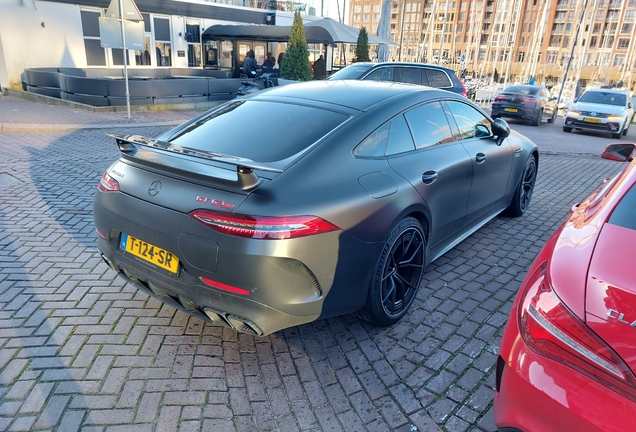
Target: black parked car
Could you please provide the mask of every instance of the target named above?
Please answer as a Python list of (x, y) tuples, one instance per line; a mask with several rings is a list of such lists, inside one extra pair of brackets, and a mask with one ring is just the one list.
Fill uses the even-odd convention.
[(557, 115), (558, 110), (557, 105), (556, 98), (551, 96), (550, 91), (546, 88), (542, 86), (530, 85), (514, 85), (508, 87), (501, 93), (494, 98), (491, 107), (491, 114), (492, 118), (497, 118), (502, 117), (529, 120), (533, 126), (538, 126), (544, 118), (549, 123), (553, 123)]
[[(353, 312), (378, 325), (393, 325), (407, 313), (417, 294), (424, 268), (505, 209), (511, 216), (522, 216), (530, 203), (538, 165), (538, 148), (526, 138), (510, 130), (504, 120), (491, 120), (477, 105), (454, 93), (420, 86), (362, 81), (317, 81), (274, 88), (225, 103), (154, 139), (135, 135), (115, 136), (121, 155), (103, 174), (94, 199), (94, 218), (100, 252), (109, 265), (145, 293), (197, 317), (253, 335), (261, 335), (322, 318)], [(276, 139), (265, 141), (245, 132), (246, 123), (266, 115), (277, 127)]]
[(328, 80), (343, 80), (347, 79), (397, 82), (422, 85), (443, 89), (466, 96), (466, 90), (462, 82), (456, 75), (454, 70), (441, 66), (429, 64), (404, 62), (388, 62), (378, 63), (365, 62), (361, 63), (355, 63), (348, 66), (330, 76)]

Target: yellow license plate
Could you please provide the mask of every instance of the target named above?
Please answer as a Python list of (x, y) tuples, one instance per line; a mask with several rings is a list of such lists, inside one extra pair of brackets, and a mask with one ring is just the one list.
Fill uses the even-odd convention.
[(584, 122), (595, 123), (600, 123), (601, 121), (600, 119), (592, 118), (584, 118)]
[(127, 234), (122, 233), (120, 248), (141, 259), (169, 271), (173, 273), (177, 273), (179, 264), (178, 258), (170, 252)]
[(518, 110), (517, 108), (505, 108), (506, 113), (507, 112), (511, 112), (515, 113), (519, 111)]

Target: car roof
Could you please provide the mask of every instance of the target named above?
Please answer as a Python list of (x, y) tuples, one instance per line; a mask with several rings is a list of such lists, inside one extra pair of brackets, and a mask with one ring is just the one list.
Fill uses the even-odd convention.
[(585, 93), (592, 92), (612, 93), (621, 94), (628, 94), (628, 92), (623, 90), (612, 89), (596, 88), (592, 88), (594, 89), (589, 89), (585, 91)]
[(368, 66), (369, 68), (376, 67), (392, 66), (395, 67), (403, 66), (414, 67), (422, 67), (443, 70), (454, 74), (455, 72), (454, 70), (440, 65), (424, 63), (412, 62), (383, 62), (379, 63), (371, 62), (361, 62), (359, 63), (354, 63), (349, 66)]
[(256, 94), (249, 99), (264, 100), (283, 99), (288, 102), (296, 101), (296, 102), (314, 105), (326, 104), (339, 106), (360, 111), (364, 111), (380, 102), (402, 95), (418, 92), (430, 92), (431, 97), (440, 92), (451, 94), (452, 93), (437, 89), (423, 86), (390, 82), (351, 80), (320, 80), (275, 87)]

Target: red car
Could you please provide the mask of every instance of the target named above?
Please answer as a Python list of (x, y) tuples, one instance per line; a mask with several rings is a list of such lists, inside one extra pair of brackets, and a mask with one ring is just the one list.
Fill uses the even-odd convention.
[[(532, 265), (515, 299), (502, 340), (497, 361), (494, 412), (497, 427), (505, 431), (617, 431), (636, 430), (636, 264), (636, 159), (616, 177), (606, 180), (592, 195), (572, 208), (571, 215), (550, 238)], [(612, 144), (602, 153), (605, 159), (631, 161), (636, 155), (636, 144)]]

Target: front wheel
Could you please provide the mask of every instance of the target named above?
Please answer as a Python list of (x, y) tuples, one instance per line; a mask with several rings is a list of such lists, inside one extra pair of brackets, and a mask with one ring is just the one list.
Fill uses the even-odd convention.
[(518, 217), (523, 215), (529, 206), (532, 196), (536, 180), (537, 170), (537, 165), (534, 157), (531, 155), (524, 169), (523, 174), (518, 185), (510, 205), (506, 210), (506, 214), (513, 217)]
[(620, 133), (613, 133), (612, 136), (613, 139), (621, 139), (622, 133), (618, 132)]
[(407, 313), (413, 302), (422, 280), (426, 254), (426, 241), (421, 224), (414, 217), (407, 217), (394, 228), (386, 241), (381, 254), (376, 265), (370, 286), (366, 305), (357, 314), (362, 318), (379, 326), (387, 326), (395, 324)]

